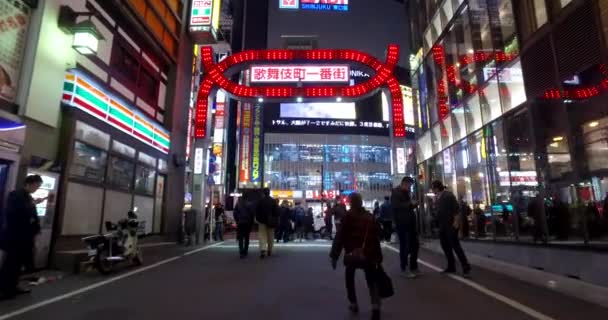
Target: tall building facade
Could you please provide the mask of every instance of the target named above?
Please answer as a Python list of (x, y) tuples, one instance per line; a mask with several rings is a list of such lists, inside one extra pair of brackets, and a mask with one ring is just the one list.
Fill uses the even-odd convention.
[(606, 154), (608, 147), (604, 133), (607, 126), (608, 76), (607, 69), (608, 3), (604, 1), (552, 0), (469, 0), (419, 1), (409, 1), (415, 47), (411, 63), (418, 128), (417, 143), (417, 158), (423, 206), (423, 230), (430, 235), (433, 231), (433, 210), (432, 197), (428, 195), (430, 181), (440, 180), (468, 206), (481, 208), (480, 214), (469, 217), (470, 232), (475, 238), (527, 242), (543, 242), (586, 245), (601, 245), (608, 239), (608, 215), (603, 208), (608, 187)]
[(56, 0), (36, 1), (2, 0), (0, 4), (2, 88), (3, 138), (8, 152), (2, 170), (2, 199), (28, 174), (41, 174), (45, 184), (34, 197), (50, 197), (37, 207), (43, 229), (37, 244), (37, 267), (47, 266), (50, 252), (82, 247), (78, 237), (104, 232), (104, 222), (123, 218), (130, 209), (136, 211), (141, 221), (140, 230), (141, 234), (174, 234), (178, 231), (183, 200), (183, 161), (179, 161), (185, 154), (185, 128), (191, 70), (176, 68), (181, 64), (191, 64), (192, 44), (185, 32), (188, 3), (181, 0), (159, 1), (136, 1)]
[[(392, 149), (394, 141), (390, 134), (390, 107), (381, 92), (355, 103), (340, 104), (334, 99), (315, 104), (286, 101), (282, 103), (234, 103), (236, 131), (234, 143), (240, 148), (228, 148), (235, 150), (234, 167), (227, 163), (232, 186), (241, 189), (269, 187), (277, 198), (316, 203), (322, 198), (355, 191), (361, 192), (370, 207), (373, 200), (380, 200), (391, 191), (393, 169), (397, 156)], [(401, 48), (399, 80), (406, 85), (410, 75), (404, 71), (408, 60), (408, 25), (403, 3), (387, 0), (371, 2), (344, 2), (329, 4), (318, 4), (296, 1), (269, 0), (260, 2), (244, 1), (232, 1), (247, 16), (242, 21), (234, 14), (233, 48), (241, 38), (240, 49), (354, 49), (369, 53), (383, 61), (389, 44), (399, 44)], [(406, 158), (409, 153), (413, 165), (414, 140), (401, 139), (400, 155), (401, 175), (406, 173)], [(369, 80), (374, 71), (354, 68), (349, 73), (351, 85)], [(262, 137), (254, 138), (255, 126), (243, 128), (244, 123), (255, 123), (258, 116)], [(368, 24), (364, 22), (375, 18), (370, 15), (383, 17), (384, 24)], [(239, 79), (244, 83), (250, 80), (244, 71)], [(253, 140), (263, 142), (253, 148)], [(324, 111), (329, 109), (338, 110), (332, 114)]]

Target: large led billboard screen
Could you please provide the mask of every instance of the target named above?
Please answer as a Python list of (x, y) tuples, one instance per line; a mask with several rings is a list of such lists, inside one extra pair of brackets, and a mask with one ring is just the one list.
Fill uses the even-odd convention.
[(282, 103), (280, 106), (280, 117), (283, 119), (287, 118), (326, 119), (330, 119), (357, 120), (356, 106), (355, 103)]

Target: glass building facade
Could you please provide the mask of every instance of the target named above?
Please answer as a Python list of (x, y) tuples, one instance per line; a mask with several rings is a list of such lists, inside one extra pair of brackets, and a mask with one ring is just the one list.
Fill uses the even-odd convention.
[(410, 2), (413, 25), (413, 40), (419, 50), (411, 58), (412, 79), (416, 93), (415, 106), (418, 121), (417, 156), (420, 194), (424, 197), (422, 227), (426, 234), (433, 234), (433, 202), (428, 190), (431, 180), (441, 180), (466, 205), (476, 213), (467, 217), (469, 229), (462, 235), (483, 239), (589, 245), (608, 245), (608, 209), (604, 210), (605, 198), (608, 191), (608, 129), (608, 79), (606, 42), (608, 33), (608, 5), (606, 1), (548, 0), (519, 1), (503, 0), (419, 0)]
[(328, 194), (345, 193), (356, 191), (362, 194), (367, 206), (371, 207), (374, 200), (379, 200), (390, 193), (392, 186), (391, 163), (391, 150), (389, 137), (358, 135), (283, 134), (269, 133), (264, 136), (264, 185), (275, 191), (291, 191), (294, 200), (318, 200), (321, 190)]

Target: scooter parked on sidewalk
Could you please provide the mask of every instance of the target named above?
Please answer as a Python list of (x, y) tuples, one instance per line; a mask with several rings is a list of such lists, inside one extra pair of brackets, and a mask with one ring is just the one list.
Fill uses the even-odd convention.
[(83, 240), (89, 247), (88, 259), (87, 264), (96, 268), (100, 273), (105, 275), (114, 271), (117, 265), (127, 263), (131, 265), (139, 266), (143, 264), (143, 259), (141, 251), (138, 244), (138, 234), (139, 222), (135, 213), (130, 211), (127, 219), (122, 219), (115, 224), (109, 221), (105, 222), (107, 233), (83, 238)]

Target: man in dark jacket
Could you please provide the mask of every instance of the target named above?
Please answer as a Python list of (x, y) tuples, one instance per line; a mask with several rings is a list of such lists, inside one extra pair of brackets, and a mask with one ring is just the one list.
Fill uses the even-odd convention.
[(36, 235), (40, 232), (40, 224), (35, 205), (47, 199), (40, 199), (34, 200), (31, 195), (39, 189), (43, 182), (39, 175), (31, 175), (26, 177), (24, 187), (10, 193), (7, 200), (7, 204), (0, 234), (0, 247), (5, 253), (5, 260), (0, 271), (0, 293), (2, 299), (12, 298), (19, 294), (28, 293), (29, 291), (18, 287), (20, 272), (24, 265), (27, 269), (33, 269), (33, 254), (35, 239)]
[(459, 204), (455, 196), (451, 192), (447, 191), (445, 187), (441, 181), (434, 181), (431, 186), (432, 190), (435, 194), (437, 207), (437, 220), (439, 228), (440, 238), (440, 242), (448, 263), (447, 268), (442, 272), (447, 273), (456, 273), (454, 253), (455, 252), (462, 266), (463, 274), (468, 277), (470, 274), (471, 267), (461, 246), (458, 236), (459, 225), (461, 221), (459, 218)]
[[(400, 246), (400, 263), (401, 269), (405, 276), (409, 278), (415, 278), (419, 272), (417, 260), (418, 257), (419, 245), (417, 230), (416, 217), (414, 210), (418, 204), (411, 199), (411, 188), (414, 182), (413, 178), (405, 176), (402, 180), (400, 186), (392, 190), (391, 203), (392, 209)], [(410, 268), (409, 272), (407, 271), (408, 259)]]
[(390, 242), (393, 231), (394, 216), (390, 201), (390, 197), (386, 196), (383, 203), (380, 208), (380, 216), (379, 220), (381, 224), (383, 232), (383, 237), (385, 241)]
[(272, 255), (272, 251), (274, 243), (274, 230), (278, 225), (279, 220), (278, 213), (278, 206), (276, 200), (271, 197), (269, 188), (265, 188), (263, 191), (263, 197), (259, 202), (257, 207), (256, 218), (259, 228), (258, 232), (260, 248), (260, 258), (265, 258), (267, 254), (268, 256)]
[(239, 199), (234, 210), (234, 218), (237, 225), (237, 239), (239, 247), (240, 257), (245, 258), (248, 254), (250, 235), (255, 218), (256, 206), (255, 202), (251, 195), (251, 192), (245, 192), (242, 198)]

